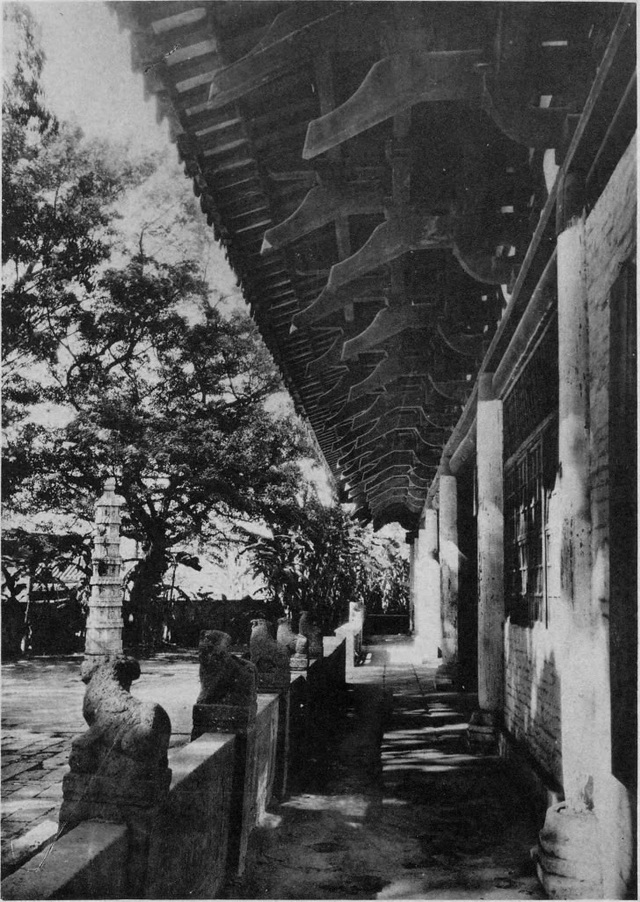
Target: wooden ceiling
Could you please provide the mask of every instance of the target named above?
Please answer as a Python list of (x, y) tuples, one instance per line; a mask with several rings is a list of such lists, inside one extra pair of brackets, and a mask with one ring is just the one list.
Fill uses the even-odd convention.
[(225, 247), (252, 313), (301, 414), (310, 422), (324, 457), (360, 518), (379, 526), (396, 520), (408, 530), (415, 529), (446, 443), (461, 414), (520, 269), (547, 198), (543, 167), (546, 149), (554, 148), (558, 164), (569, 143), (621, 5), (616, 3), (300, 2), (233, 0), (226, 2), (164, 2), (113, 3), (121, 23), (131, 31), (133, 66), (143, 73), (147, 92), (157, 96), (159, 115), (167, 117), (204, 215)]

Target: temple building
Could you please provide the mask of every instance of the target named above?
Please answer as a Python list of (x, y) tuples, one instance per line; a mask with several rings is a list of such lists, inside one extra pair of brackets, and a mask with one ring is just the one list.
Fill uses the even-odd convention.
[(637, 621), (636, 582), (636, 28), (634, 4), (586, 2), (293, 2), (186, 2), (117, 2), (113, 8), (131, 36), (133, 64), (169, 127), (204, 214), (226, 251), (250, 310), (324, 459), (358, 518), (375, 526), (400, 522), (410, 543), (414, 652), (420, 660), (441, 662), (443, 674), (479, 696), (469, 738), (480, 746), (494, 743), (523, 770), (548, 811), (545, 836), (576, 847), (573, 873), (548, 873), (544, 842), (537, 857), (540, 876), (550, 896), (625, 898), (635, 869)]

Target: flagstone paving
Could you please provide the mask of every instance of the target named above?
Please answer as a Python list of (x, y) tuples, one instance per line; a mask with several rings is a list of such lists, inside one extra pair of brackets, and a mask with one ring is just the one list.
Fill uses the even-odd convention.
[[(498, 758), (470, 755), (464, 733), (476, 699), (469, 695), (437, 691), (434, 670), (401, 662), (401, 648), (395, 662), (386, 650), (373, 647), (370, 662), (354, 673), (354, 714), (338, 742), (329, 751), (326, 767), (292, 791), (290, 798), (270, 812), (264, 823), (252, 834), (245, 876), (227, 884), (226, 899), (546, 899), (537, 881), (529, 852), (537, 838), (537, 828), (525, 799), (519, 796)], [(389, 692), (393, 692), (393, 707), (389, 710)]]
[[(403, 660), (403, 647), (371, 647), (366, 665), (356, 669), (350, 692), (353, 704), (349, 714), (335, 729), (335, 739), (326, 756), (282, 805), (275, 807), (251, 837), (250, 858), (244, 878), (227, 886), (227, 899), (498, 899), (545, 898), (534, 874), (528, 851), (536, 840), (536, 827), (525, 798), (519, 796), (498, 758), (470, 756), (465, 740), (465, 730), (475, 699), (468, 695), (438, 691), (433, 670)], [(3, 874), (7, 874), (50, 840), (57, 830), (63, 778), (73, 736), (85, 729), (81, 711), (84, 687), (79, 678), (80, 658), (53, 661), (45, 659), (2, 665), (2, 832)], [(173, 723), (172, 745), (188, 741), (192, 706), (198, 691), (196, 652), (162, 656), (142, 663), (143, 676), (133, 687), (135, 695), (159, 702), (167, 709)]]
[[(59, 811), (62, 799), (62, 780), (68, 769), (68, 759), (73, 738), (88, 728), (81, 714), (85, 687), (80, 678), (81, 655), (63, 658), (33, 658), (2, 664), (2, 707), (1, 764), (2, 794), (0, 804), (1, 824), (2, 873), (4, 877), (57, 833)], [(183, 744), (189, 740), (193, 704), (199, 689), (197, 654), (193, 651), (159, 654), (151, 660), (141, 660), (142, 677), (132, 686), (133, 694), (144, 700), (159, 702), (168, 711), (172, 724), (171, 746)]]

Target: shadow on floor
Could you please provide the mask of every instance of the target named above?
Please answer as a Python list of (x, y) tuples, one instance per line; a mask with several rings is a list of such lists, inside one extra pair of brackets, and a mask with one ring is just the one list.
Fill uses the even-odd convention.
[[(290, 798), (267, 816), (267, 820), (252, 836), (246, 875), (227, 886), (227, 899), (351, 899), (544, 898), (530, 862), (529, 849), (536, 841), (536, 826), (510, 784), (499, 759), (473, 757), (466, 746), (465, 727), (477, 700), (472, 696), (434, 691), (433, 672), (413, 667), (391, 667), (380, 659), (387, 650), (377, 645), (367, 666), (358, 669), (357, 678), (364, 681), (350, 691), (354, 715), (343, 720), (327, 748), (324, 764), (293, 788)], [(389, 709), (390, 689), (393, 693), (393, 711)]]

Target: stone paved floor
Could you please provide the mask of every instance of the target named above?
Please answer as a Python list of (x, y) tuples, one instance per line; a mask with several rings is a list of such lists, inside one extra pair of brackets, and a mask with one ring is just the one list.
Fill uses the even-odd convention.
[[(298, 786), (284, 804), (272, 809), (264, 824), (252, 836), (246, 876), (228, 885), (226, 899), (545, 899), (535, 876), (529, 853), (538, 836), (525, 799), (519, 797), (498, 758), (469, 755), (464, 732), (476, 699), (468, 695), (437, 691), (434, 670), (403, 661), (402, 646), (372, 647), (369, 662), (355, 671), (355, 714), (329, 755), (326, 771)], [(389, 717), (387, 699), (389, 690), (393, 691), (393, 708)]]
[[(356, 669), (352, 694), (356, 713), (346, 720), (325, 766), (269, 815), (265, 825), (252, 835), (250, 867), (245, 878), (228, 887), (227, 898), (280, 899), (544, 899), (527, 853), (537, 837), (525, 800), (518, 796), (496, 758), (473, 758), (465, 747), (464, 732), (474, 698), (436, 690), (434, 671), (411, 663), (406, 646), (390, 644), (371, 647), (367, 665)], [(2, 833), (4, 862), (31, 843), (32, 848), (56, 832), (62, 781), (72, 737), (85, 728), (80, 712), (84, 687), (79, 678), (80, 658), (61, 660), (41, 659), (2, 665)], [(164, 655), (142, 663), (143, 676), (133, 687), (135, 695), (161, 703), (171, 715), (174, 745), (188, 740), (192, 706), (198, 687), (196, 654), (183, 655)], [(393, 713), (389, 716), (387, 701), (390, 690), (394, 697)]]
[[(85, 685), (80, 680), (81, 656), (64, 658), (38, 658), (2, 664), (2, 744), (2, 794), (0, 803), (3, 876), (25, 855), (43, 845), (57, 830), (59, 810), (62, 798), (62, 779), (67, 770), (68, 758), (73, 737), (87, 729), (81, 713)], [(133, 693), (142, 699), (157, 701), (168, 711), (172, 724), (172, 746), (188, 741), (191, 728), (191, 708), (199, 692), (197, 652), (163, 653), (150, 660), (141, 660), (141, 679), (132, 685)]]

